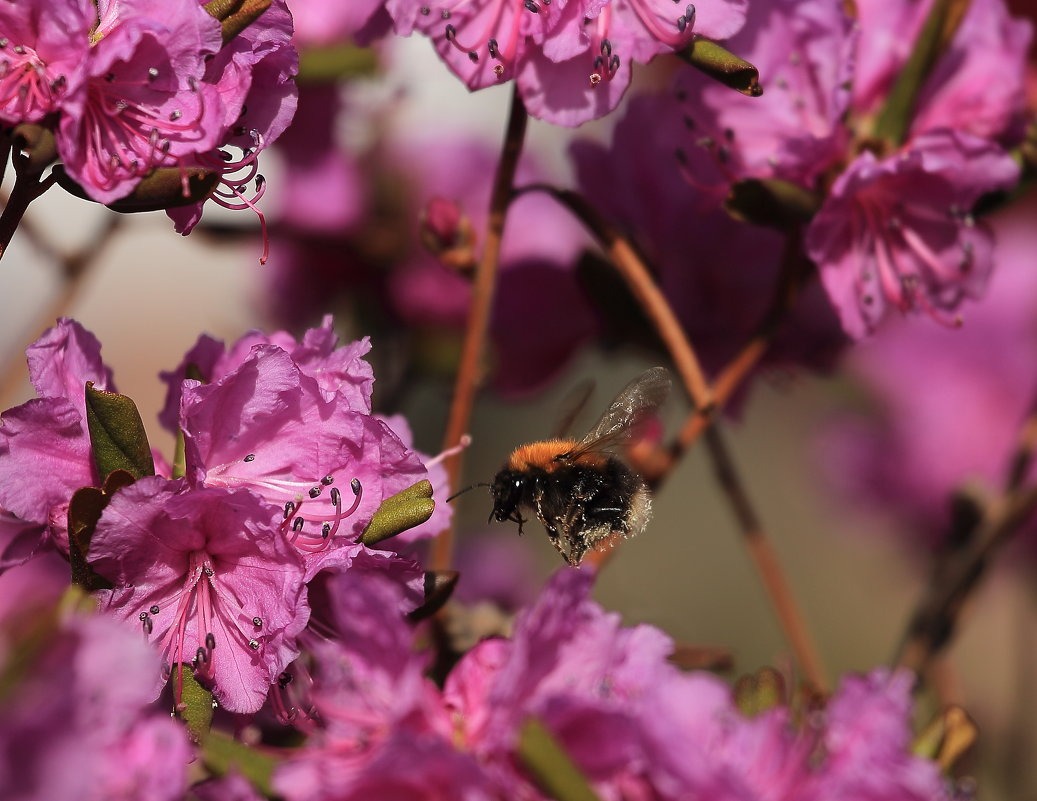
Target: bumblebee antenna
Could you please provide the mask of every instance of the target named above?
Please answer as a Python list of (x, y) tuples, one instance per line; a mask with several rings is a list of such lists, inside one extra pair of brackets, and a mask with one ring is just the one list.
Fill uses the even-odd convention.
[(492, 487), (492, 484), (484, 482), (479, 482), (460, 490), (447, 498), (444, 502), (448, 503), (459, 496), (477, 487), (483, 486), (488, 487)]

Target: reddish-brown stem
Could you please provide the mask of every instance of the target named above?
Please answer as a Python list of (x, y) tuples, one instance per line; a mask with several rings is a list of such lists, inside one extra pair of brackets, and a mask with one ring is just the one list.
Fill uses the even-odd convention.
[[(534, 185), (519, 191), (546, 191), (576, 215), (598, 239), (654, 326), (675, 364), (695, 407), (695, 418), (705, 427), (707, 447), (720, 484), (739, 523), (748, 549), (792, 650), (808, 679), (818, 691), (827, 692), (828, 683), (815, 647), (779, 562), (739, 477), (719, 431), (709, 422), (717, 403), (717, 397), (704, 376), (693, 348), (667, 299), (656, 285), (651, 273), (626, 238), (613, 228), (578, 194), (548, 186)], [(785, 307), (784, 290), (761, 329), (761, 338), (768, 335)], [(587, 558), (597, 566), (603, 564), (606, 557), (594, 553)], [(663, 474), (658, 474), (653, 483), (658, 483)], [(729, 392), (737, 385), (731, 382)]]
[(53, 184), (53, 177), (40, 181), (37, 176), (20, 173), (16, 177), (14, 186), (0, 217), (0, 260), (5, 255), (12, 239), (30, 203), (37, 198)]
[[(524, 140), (528, 116), (517, 89), (513, 92), (509, 119), (495, 176), (481, 256), (475, 273), (472, 298), (450, 412), (443, 444), (444, 451), (456, 446), (467, 432), (475, 394), (479, 380), (483, 353), (495, 289), (501, 244), (508, 207), (513, 195), (514, 179)], [(452, 529), (442, 532), (433, 543), (430, 558), (430, 569), (445, 570), (450, 567), (452, 554)], [(450, 487), (458, 487), (462, 470), (463, 450), (445, 459)]]
[(795, 657), (807, 679), (818, 692), (828, 692), (828, 680), (812, 638), (777, 557), (739, 475), (722, 435), (715, 424), (706, 429), (704, 440), (712, 462), (717, 479), (735, 516), (752, 559)]
[(612, 263), (652, 323), (671, 357), (694, 408), (703, 415), (710, 415), (714, 407), (713, 393), (696, 354), (672, 308), (644, 263), (628, 240), (611, 226), (577, 193), (545, 185), (536, 184), (520, 188), (517, 192), (541, 191), (549, 194), (571, 211), (591, 232), (606, 251)]
[(1021, 427), (1014, 451), (1009, 460), (1003, 489), (990, 498), (979, 508), (965, 506), (952, 525), (956, 528), (947, 541), (965, 544), (944, 555), (931, 575), (928, 588), (913, 612), (894, 659), (896, 665), (909, 668), (921, 675), (952, 639), (964, 605), (987, 572), (993, 556), (1037, 511), (1037, 487), (1025, 484), (1037, 443), (1037, 401)]

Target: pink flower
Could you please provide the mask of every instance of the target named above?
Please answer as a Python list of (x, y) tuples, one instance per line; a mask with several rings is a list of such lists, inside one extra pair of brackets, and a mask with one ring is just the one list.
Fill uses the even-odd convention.
[[(103, 611), (135, 627), (141, 626), (147, 639), (158, 646), (167, 669), (179, 663), (192, 665), (199, 680), (210, 686), (218, 703), (232, 712), (255, 712), (263, 705), (269, 686), (298, 653), (294, 642), (308, 618), (302, 561), (271, 522), (268, 508), (249, 491), (200, 488), (185, 491), (184, 483), (150, 476), (118, 492), (105, 510), (93, 536), (87, 561), (114, 584), (114, 589), (101, 592)], [(161, 686), (156, 672), (153, 687)]]
[(68, 174), (94, 199), (105, 204), (127, 195), (154, 166), (176, 164), (177, 160), (213, 148), (219, 134), (219, 97), (212, 86), (201, 83), (205, 70), (205, 58), (221, 49), (220, 24), (194, 0), (175, 0), (159, 3), (155, 0), (108, 0), (98, 5), (99, 21), (91, 34), (92, 48), (86, 64), (87, 73), (82, 113), (61, 115), (56, 143)]
[(268, 344), (284, 349), (303, 373), (316, 381), (324, 398), (330, 400), (340, 394), (355, 411), (370, 412), (372, 390), (374, 381), (373, 370), (364, 357), (370, 350), (370, 341), (367, 337), (339, 346), (331, 315), (326, 315), (319, 327), (307, 329), (301, 342), (285, 331), (278, 331), (268, 335), (258, 330), (250, 331), (228, 347), (222, 342), (203, 333), (175, 370), (160, 373), (160, 377), (167, 385), (166, 400), (158, 419), (166, 429), (173, 432), (178, 430), (183, 381), (187, 376), (189, 368), (205, 382), (210, 383), (223, 378), (244, 363), (255, 345)]
[(731, 182), (747, 178), (780, 178), (809, 187), (846, 153), (850, 134), (843, 120), (850, 100), (849, 88), (854, 68), (854, 50), (858, 40), (853, 23), (841, 4), (820, 0), (781, 0), (751, 5), (746, 25), (726, 46), (757, 66), (767, 89), (761, 97), (749, 97), (735, 93), (687, 68), (678, 73), (676, 95), (683, 108), (682, 125), (687, 129), (680, 147), (686, 159), (692, 160), (690, 180), (697, 185), (714, 183), (718, 201), (723, 199)]
[[(970, 4), (955, 36), (933, 69), (921, 90), (910, 131), (911, 137), (944, 127), (984, 138), (998, 140), (1020, 136), (1018, 124), (1024, 111), (1024, 65), (1032, 33), (1032, 24), (1011, 16), (1003, 0), (987, 0)], [(853, 107), (858, 114), (876, 114), (910, 54), (911, 48), (932, 6), (932, 2), (908, 3), (897, 0), (863, 0), (856, 5), (861, 32), (853, 94)]]
[[(204, 122), (220, 129), (210, 146), (217, 149), (197, 148), (191, 157), (180, 160), (182, 165), (195, 164), (221, 174), (221, 182), (209, 197), (216, 203), (232, 210), (253, 209), (265, 226), (265, 219), (255, 206), (266, 190), (265, 178), (259, 173), (258, 155), (285, 131), (294, 117), (298, 97), (294, 79), (298, 71), (298, 55), (291, 43), (293, 22), (284, 0), (275, 0), (259, 18), (228, 42), (206, 64), (202, 82), (215, 88), (222, 113), (222, 123), (216, 122), (214, 113), (207, 112), (213, 119)], [(201, 216), (204, 202), (166, 210), (180, 234), (188, 235)], [(249, 184), (254, 182), (254, 191), (249, 195)]]
[(40, 2), (29, 0), (1, 0), (0, 8), (0, 119), (9, 126), (25, 122), (38, 122), (51, 113), (61, 110), (74, 114), (78, 113), (83, 102), (79, 95), (89, 48), (89, 34), (96, 12), (89, 0), (44, 0)]
[(819, 470), (839, 503), (862, 513), (893, 513), (921, 546), (939, 546), (949, 526), (949, 497), (955, 489), (975, 479), (994, 485), (1002, 481), (1018, 432), (1037, 390), (1037, 343), (1035, 325), (1037, 274), (1031, 267), (1037, 241), (1032, 224), (1033, 203), (1027, 203), (991, 219), (1000, 257), (984, 302), (974, 307), (960, 330), (950, 331), (914, 320), (892, 321), (879, 337), (855, 347), (845, 366), (872, 401), (871, 414), (842, 411), (821, 428), (818, 446)]
[[(693, 343), (708, 373), (716, 373), (733, 358), (766, 317), (781, 278), (783, 235), (770, 229), (739, 222), (717, 206), (714, 190), (685, 179), (675, 154), (687, 143), (681, 108), (661, 96), (641, 96), (632, 101), (627, 114), (615, 128), (610, 147), (578, 141), (572, 147), (579, 187), (597, 206), (606, 219), (630, 236), (657, 274), (657, 280)], [(829, 369), (847, 342), (821, 288), (815, 284), (804, 287), (761, 362), (761, 367)], [(628, 326), (612, 336), (640, 336), (639, 331)], [(649, 130), (643, 126), (646, 118), (655, 121)]]
[(114, 391), (111, 372), (100, 358), (100, 342), (73, 319), (62, 318), (26, 350), (30, 379), (40, 396), (3, 413), (0, 417), (0, 518), (12, 539), (5, 548), (3, 560), (9, 564), (19, 563), (36, 554), (56, 536), (60, 540), (63, 535), (68, 502), (75, 490), (85, 486), (99, 486), (101, 479), (94, 464), (86, 420), (85, 384), (91, 380), (98, 389)]
[(993, 266), (989, 233), (970, 213), (983, 193), (1010, 189), (1018, 179), (1019, 169), (1014, 160), (997, 146), (963, 134), (941, 131), (916, 137), (906, 152), (880, 159), (866, 151), (855, 160), (832, 186), (831, 194), (808, 228), (805, 246), (811, 258), (820, 266), (822, 281), (846, 332), (857, 339), (872, 333), (891, 307), (905, 313), (922, 311), (940, 322), (955, 324), (950, 314), (967, 298), (981, 297)]
[(426, 471), (418, 459), (383, 422), (354, 407), (345, 392), (326, 397), (317, 381), (304, 373), (285, 351), (273, 345), (256, 345), (242, 364), (214, 383), (185, 382), (181, 410), (181, 425), (185, 433), (187, 474), (192, 486), (250, 488), (268, 504), (269, 513), (284, 519), (281, 528), (302, 552), (312, 554), (359, 536), (383, 499), (425, 478)]
[(158, 672), (157, 656), (135, 635), (108, 618), (59, 615), (56, 625), (50, 616), (23, 604), (17, 613), (0, 621), (0, 669), (17, 682), (0, 700), (0, 785), (9, 801), (46, 801), (75, 798), (87, 801), (178, 801), (187, 790), (187, 763), (194, 757), (185, 730), (165, 712), (151, 712), (146, 705), (153, 695), (153, 677)]
[(394, 19), (397, 34), (408, 35), (416, 29), (433, 39), (437, 52), (470, 89), (480, 89), (514, 78), (528, 110), (535, 116), (562, 125), (575, 126), (613, 110), (630, 81), (630, 61), (646, 62), (656, 55), (688, 46), (694, 34), (720, 39), (733, 35), (745, 21), (745, 0), (712, 0), (695, 5), (676, 6), (667, 0), (468, 0), (459, 4), (427, 0), (388, 0), (386, 7)]
[[(465, 772), (454, 774), (454, 765), (467, 761), (449, 748), (450, 723), (434, 685), (424, 675), (424, 658), (413, 650), (413, 634), (400, 615), (401, 591), (394, 583), (374, 574), (361, 574), (351, 570), (331, 578), (330, 610), (337, 637), (314, 645), (313, 701), (321, 726), (313, 734), (304, 749), (280, 765), (273, 780), (278, 793), (291, 800), (357, 798), (361, 789), (373, 785), (405, 787), (416, 783), (427, 770), (439, 776), (435, 784), (467, 784)], [(395, 756), (414, 751), (438, 754), (440, 769), (423, 757), (413, 779), (402, 777), (398, 769), (385, 776), (385, 764), (404, 765)], [(447, 798), (431, 788), (428, 793), (402, 796), (420, 798)], [(475, 772), (468, 762), (467, 773)]]

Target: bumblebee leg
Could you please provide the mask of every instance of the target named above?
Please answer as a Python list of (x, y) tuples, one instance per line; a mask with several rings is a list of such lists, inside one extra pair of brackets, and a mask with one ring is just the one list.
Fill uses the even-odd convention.
[(573, 564), (563, 548), (557, 524), (557, 520), (548, 516), (543, 507), (544, 491), (543, 485), (537, 481), (533, 491), (533, 504), (536, 515), (543, 525), (548, 535), (550, 542), (568, 563)]

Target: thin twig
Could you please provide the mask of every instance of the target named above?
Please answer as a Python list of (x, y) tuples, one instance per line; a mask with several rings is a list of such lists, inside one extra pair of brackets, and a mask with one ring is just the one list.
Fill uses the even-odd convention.
[[(472, 299), (443, 447), (444, 452), (455, 447), (468, 430), (476, 387), (479, 381), (482, 358), (496, 283), (501, 244), (508, 207), (513, 195), (514, 178), (523, 145), (528, 115), (516, 88), (513, 92), (510, 114), (499, 161), (497, 165), (481, 256), (474, 278)], [(432, 544), (430, 567), (434, 570), (444, 570), (450, 568), (452, 551), (452, 529), (446, 529)], [(451, 488), (458, 486), (462, 468), (463, 450), (448, 457), (445, 462)]]
[(711, 416), (715, 406), (713, 393), (696, 354), (671, 306), (643, 261), (627, 239), (611, 226), (578, 193), (542, 184), (533, 184), (516, 189), (516, 195), (538, 190), (549, 194), (573, 213), (594, 235), (604, 248), (612, 263), (654, 326), (658, 335), (666, 347), (696, 411), (705, 416)]
[[(717, 406), (717, 399), (703, 373), (693, 348), (667, 299), (657, 287), (650, 272), (625, 237), (605, 222), (583, 197), (573, 192), (542, 185), (533, 185), (517, 191), (546, 191), (574, 213), (599, 240), (653, 324), (675, 364), (695, 407), (697, 420), (703, 420), (707, 445), (719, 481), (741, 527), (746, 544), (790, 645), (808, 680), (821, 692), (827, 691), (828, 683), (815, 647), (774, 552), (734, 466), (720, 433), (709, 421)], [(767, 336), (785, 309), (785, 296), (790, 290), (776, 300), (763, 329)], [(588, 558), (599, 567), (607, 558), (594, 551)]]
[(736, 468), (721, 433), (715, 424), (706, 429), (704, 440), (712, 461), (716, 477), (732, 508), (753, 561), (791, 648), (807, 679), (818, 692), (828, 692), (829, 683), (815, 645), (780, 565), (778, 558), (768, 538)]
[[(53, 175), (40, 182), (38, 175), (19, 172), (15, 180), (14, 186), (0, 217), (0, 260), (5, 255), (12, 239), (21, 222), (23, 217), (31, 202), (44, 193), (54, 182)], [(15, 159), (21, 158), (16, 154)]]

